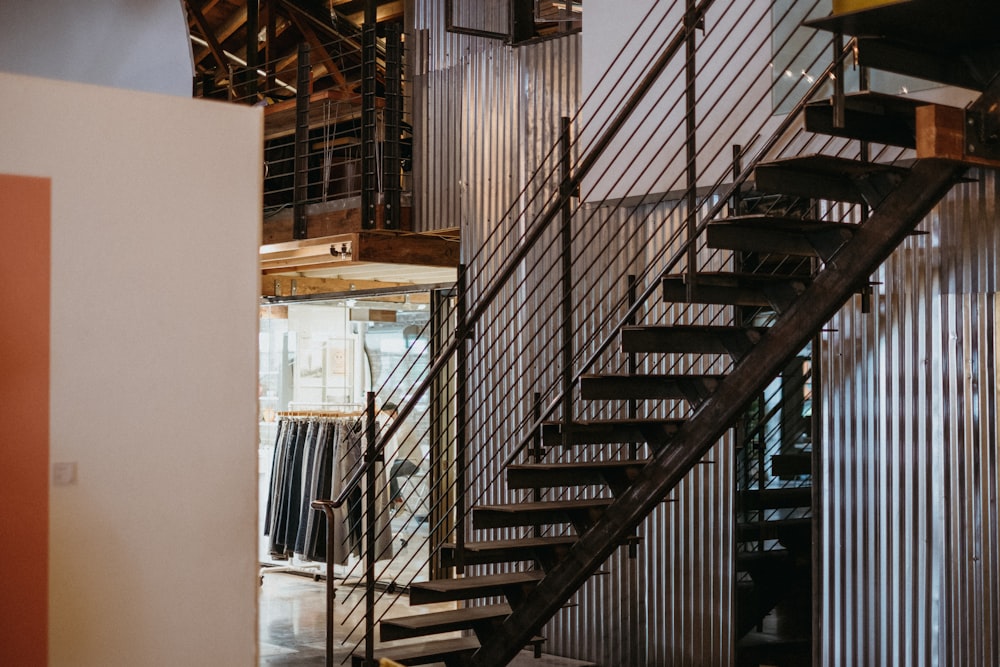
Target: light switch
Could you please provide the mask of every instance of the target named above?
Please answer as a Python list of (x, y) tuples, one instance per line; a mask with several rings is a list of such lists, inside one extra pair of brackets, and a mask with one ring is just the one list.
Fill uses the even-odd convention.
[(55, 462), (52, 469), (53, 479), (54, 486), (62, 486), (73, 485), (77, 483), (77, 462)]

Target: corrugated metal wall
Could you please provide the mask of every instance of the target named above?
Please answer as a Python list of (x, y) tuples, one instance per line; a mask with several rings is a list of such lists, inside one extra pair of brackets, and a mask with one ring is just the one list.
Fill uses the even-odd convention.
[(870, 313), (861, 312), (859, 299), (836, 315), (823, 339), (823, 535), (824, 553), (822, 663), (830, 666), (871, 665), (1000, 665), (1000, 577), (997, 445), (997, 265), (1000, 260), (1000, 189), (996, 172), (985, 172), (976, 182), (958, 185), (920, 227), (927, 234), (910, 237), (875, 276), (877, 297)]

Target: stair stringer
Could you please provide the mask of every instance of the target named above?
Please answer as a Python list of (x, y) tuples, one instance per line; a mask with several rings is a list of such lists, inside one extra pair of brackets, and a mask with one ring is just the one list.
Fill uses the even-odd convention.
[(643, 469), (634, 483), (609, 506), (598, 520), (486, 641), (467, 663), (479, 667), (500, 667), (507, 664), (522, 648), (698, 462), (742, 413), (747, 403), (784, 367), (846, 302), (965, 173), (966, 167), (958, 162), (936, 159), (923, 159), (915, 162), (909, 174), (859, 229), (827, 262), (822, 271), (745, 357), (734, 368), (674, 436), (669, 447), (662, 448)]

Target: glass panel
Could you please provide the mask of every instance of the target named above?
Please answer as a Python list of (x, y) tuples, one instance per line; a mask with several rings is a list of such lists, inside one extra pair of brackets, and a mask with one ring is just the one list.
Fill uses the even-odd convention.
[[(362, 424), (367, 391), (375, 390), (380, 431), (392, 420), (395, 404), (401, 404), (427, 371), (430, 353), (428, 327), (430, 316), (428, 294), (410, 294), (363, 301), (352, 299), (267, 306), (261, 307), (259, 396), (260, 402), (260, 438), (259, 442), (261, 517), (260, 561), (322, 571), (322, 562), (302, 543), (278, 542), (264, 532), (268, 514), (276, 516), (277, 483), (287, 469), (301, 471), (301, 477), (287, 483), (308, 501), (311, 475), (322, 465), (329, 476), (345, 481), (360, 463), (361, 431), (352, 428)], [(391, 546), (380, 563), (379, 576), (386, 584), (399, 575), (401, 585), (427, 576), (427, 484), (429, 441), (428, 400), (422, 399), (386, 446), (386, 463), (377, 483), (377, 495), (387, 530), (380, 545)], [(334, 443), (341, 458), (324, 463), (310, 457), (319, 432), (302, 430), (299, 441), (283, 439), (291, 422), (336, 423), (341, 427), (327, 442)], [(360, 577), (358, 542), (342, 530), (346, 553), (337, 576)], [(279, 458), (293, 447), (301, 448), (298, 457)], [(289, 512), (290, 522), (308, 516), (308, 511), (300, 511), (300, 518)], [(343, 458), (351, 447), (354, 453), (348, 464)]]

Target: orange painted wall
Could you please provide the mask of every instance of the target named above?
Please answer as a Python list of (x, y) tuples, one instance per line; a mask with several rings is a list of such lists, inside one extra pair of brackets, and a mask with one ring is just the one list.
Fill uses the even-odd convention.
[(0, 583), (0, 665), (45, 665), (47, 661), (48, 565), (48, 529), (50, 290), (50, 222), (51, 204), (50, 179), (0, 175), (0, 285), (4, 286), (3, 314), (0, 318), (0, 465)]

